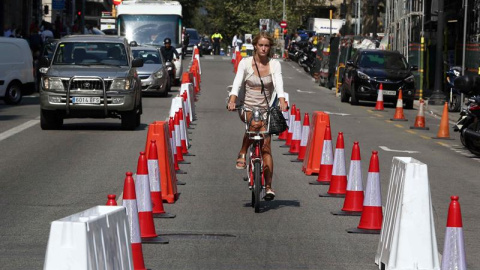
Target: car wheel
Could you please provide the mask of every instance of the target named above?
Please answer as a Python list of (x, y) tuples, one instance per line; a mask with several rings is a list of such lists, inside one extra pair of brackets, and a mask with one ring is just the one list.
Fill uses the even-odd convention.
[(344, 102), (345, 103), (349, 101), (349, 97), (346, 92), (344, 85), (343, 84), (340, 90), (340, 98), (341, 102)]
[(136, 109), (133, 110), (128, 112), (123, 113), (121, 116), (121, 125), (123, 129), (128, 130), (135, 130), (138, 125), (139, 125), (140, 121), (140, 114), (139, 112), (138, 114)]
[(168, 90), (168, 85), (165, 85), (163, 89), (164, 90), (160, 89), (161, 90), (157, 93), (159, 93), (159, 96), (163, 97), (167, 97), (168, 96), (169, 88)]
[(405, 109), (413, 109), (414, 101), (415, 100), (405, 100)]
[(355, 97), (356, 88), (355, 90), (355, 86), (356, 85), (352, 84), (351, 91), (350, 100), (350, 104), (353, 105), (358, 105), (359, 103), (359, 102), (356, 96)]
[(10, 105), (15, 105), (19, 103), (22, 99), (21, 84), (16, 82), (12, 82), (8, 87), (5, 94), (5, 99), (4, 97), (5, 103), (6, 103)]
[(43, 130), (47, 130), (60, 129), (63, 124), (63, 119), (57, 112), (53, 111), (45, 110), (41, 109), (40, 121), (41, 129)]

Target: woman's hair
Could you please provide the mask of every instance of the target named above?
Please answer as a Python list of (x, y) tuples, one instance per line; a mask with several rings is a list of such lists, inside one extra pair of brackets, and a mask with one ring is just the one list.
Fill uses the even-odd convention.
[(260, 32), (260, 33), (256, 35), (253, 39), (252, 43), (254, 47), (254, 51), (256, 51), (256, 46), (261, 38), (264, 38), (268, 40), (270, 45), (269, 56), (270, 57), (272, 57), (273, 53), (273, 51), (272, 49), (274, 45), (274, 40), (272, 36), (267, 32)]

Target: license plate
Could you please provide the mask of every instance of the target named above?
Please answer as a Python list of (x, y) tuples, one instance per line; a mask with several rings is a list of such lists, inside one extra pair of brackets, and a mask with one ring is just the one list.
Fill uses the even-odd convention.
[(99, 104), (100, 102), (100, 97), (72, 97), (72, 103), (77, 104)]
[(383, 90), (383, 94), (386, 95), (391, 95), (395, 96), (397, 92), (395, 91)]

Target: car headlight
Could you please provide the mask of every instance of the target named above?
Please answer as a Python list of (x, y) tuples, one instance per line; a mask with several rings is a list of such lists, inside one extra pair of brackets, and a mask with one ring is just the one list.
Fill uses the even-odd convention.
[(159, 79), (163, 77), (164, 75), (164, 71), (162, 70), (160, 70), (152, 75), (154, 75), (154, 78)]
[(404, 79), (405, 82), (409, 83), (413, 83), (414, 81), (414, 75), (411, 75)]
[(46, 90), (65, 90), (62, 82), (60, 78), (56, 78), (46, 77), (43, 80), (43, 88)]
[(360, 71), (356, 72), (358, 73), (358, 77), (361, 79), (366, 80), (370, 80), (370, 77), (366, 74)]
[(130, 88), (130, 80), (123, 78), (121, 79), (114, 79), (110, 87), (111, 90), (129, 90)]

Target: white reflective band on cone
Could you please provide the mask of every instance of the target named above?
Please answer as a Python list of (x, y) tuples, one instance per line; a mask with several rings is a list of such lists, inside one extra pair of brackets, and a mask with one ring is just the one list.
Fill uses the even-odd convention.
[(301, 142), (300, 141), (300, 146), (307, 146), (309, 134), (310, 127), (308, 126), (303, 126)]
[(363, 205), (366, 206), (382, 207), (381, 200), (381, 191), (380, 180), (380, 176), (378, 172), (369, 172), (367, 178), (367, 187), (365, 191), (365, 195)]
[(293, 115), (292, 114), (290, 118), (289, 116), (289, 125), (287, 125), (291, 128), (288, 131), (288, 133), (293, 133), (295, 128), (295, 116)]
[(137, 204), (136, 200), (123, 200), (123, 206), (127, 208), (126, 209), (130, 231), (130, 239), (131, 243), (141, 243), (141, 240), (138, 216), (138, 211)]
[(441, 270), (452, 270), (450, 269), (459, 270), (467, 270), (466, 263), (464, 244), (463, 227), (447, 227), (446, 232), (445, 238), (445, 242), (442, 259)]
[(377, 101), (383, 101), (383, 90), (379, 90)]
[(321, 164), (328, 165), (333, 165), (332, 146), (332, 141), (330, 140), (324, 140), (323, 149), (322, 151)]
[(172, 131), (172, 138), (170, 138), (172, 149), (172, 154), (174, 154), (172, 155), (177, 154), (175, 142), (175, 138), (176, 136), (175, 131)]
[(292, 140), (301, 140), (302, 132), (302, 127), (300, 121), (295, 121), (295, 128), (292, 138)]
[(186, 135), (185, 122), (184, 120), (180, 120), (180, 132), (181, 130), (180, 135), (181, 135), (180, 138), (182, 141), (186, 140)]
[(336, 149), (335, 151), (335, 155), (333, 167), (332, 172), (332, 177), (333, 175), (340, 176), (345, 176), (346, 174), (345, 162), (344, 149)]
[(363, 191), (362, 175), (361, 166), (361, 161), (359, 160), (352, 160), (350, 164), (348, 179), (346, 191)]
[(148, 162), (148, 171), (149, 175), (150, 189), (152, 192), (156, 192), (161, 191), (160, 176), (158, 162), (158, 160), (150, 160), (150, 159), (146, 162)]
[(178, 125), (174, 125), (175, 129), (175, 146), (181, 146), (181, 137), (180, 126)]
[(137, 202), (138, 210), (140, 212), (150, 212), (152, 211), (152, 207), (150, 190), (150, 186), (149, 182), (148, 175), (136, 175), (135, 178), (135, 186)]

